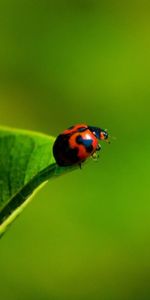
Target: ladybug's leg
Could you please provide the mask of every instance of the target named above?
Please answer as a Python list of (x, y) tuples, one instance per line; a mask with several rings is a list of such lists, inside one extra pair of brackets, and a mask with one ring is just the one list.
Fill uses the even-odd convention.
[(101, 150), (101, 146), (102, 145), (98, 144), (96, 150), (92, 155), (93, 160), (97, 160), (99, 158), (99, 154), (97, 152)]
[(98, 144), (96, 150), (96, 151), (100, 151), (101, 150), (101, 146), (102, 145)]
[(80, 161), (79, 165), (80, 171), (82, 168), (82, 163)]
[(92, 154), (92, 156), (93, 160), (97, 160), (99, 156), (96, 151)]
[(85, 160), (83, 160), (78, 163), (80, 169), (82, 169), (82, 166)]

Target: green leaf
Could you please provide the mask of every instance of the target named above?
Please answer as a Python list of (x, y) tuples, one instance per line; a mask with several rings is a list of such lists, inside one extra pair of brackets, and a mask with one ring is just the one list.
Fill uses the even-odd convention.
[(53, 137), (38, 133), (28, 131), (18, 130), (0, 127), (0, 236), (4, 233), (6, 229), (12, 222), (22, 211), (26, 205), (30, 202), (36, 192), (46, 183), (48, 179), (59, 176), (69, 170), (73, 169), (75, 168), (63, 168), (56, 165), (52, 152), (52, 148), (55, 138)]

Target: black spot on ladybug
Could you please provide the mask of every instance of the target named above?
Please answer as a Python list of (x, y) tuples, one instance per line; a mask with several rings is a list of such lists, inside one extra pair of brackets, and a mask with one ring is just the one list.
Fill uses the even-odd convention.
[(89, 153), (93, 152), (93, 146), (91, 145), (87, 147), (86, 146), (86, 151)]
[(70, 149), (67, 155), (67, 158), (69, 162), (76, 163), (78, 162), (78, 148), (73, 148), (75, 149)]
[(78, 132), (83, 132), (87, 130), (87, 128), (83, 127), (79, 128), (78, 127)]
[(56, 140), (53, 147), (53, 153), (56, 160), (58, 164), (58, 165), (62, 166), (66, 166), (77, 163), (78, 161), (78, 148), (71, 149), (69, 145), (69, 139), (68, 135), (62, 135), (64, 134), (60, 135), (59, 135)]
[(83, 136), (79, 135), (76, 137), (76, 142), (81, 145), (81, 143), (84, 147), (85, 146), (87, 152), (90, 153), (94, 150), (93, 149), (92, 141), (93, 143), (92, 139), (88, 139), (88, 140), (81, 137)]
[(81, 135), (78, 135), (76, 138), (77, 145), (78, 144), (83, 144), (83, 139)]

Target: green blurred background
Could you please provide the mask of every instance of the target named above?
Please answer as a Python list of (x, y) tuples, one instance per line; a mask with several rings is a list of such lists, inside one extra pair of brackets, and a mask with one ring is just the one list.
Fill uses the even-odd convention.
[(150, 299), (150, 209), (149, 176), (150, 126), (149, 118), (150, 108), (150, 1), (137, 1), (56, 0), (50, 1), (20, 0), (0, 0), (0, 124), (9, 126), (39, 131), (56, 136), (61, 130), (79, 122), (107, 128), (111, 134), (118, 138), (109, 145), (103, 143), (99, 162), (89, 162), (82, 170), (78, 170), (48, 183), (46, 187), (37, 194), (34, 200), (12, 226), (0, 242), (0, 297), (4, 300), (78, 300), (145, 300)]

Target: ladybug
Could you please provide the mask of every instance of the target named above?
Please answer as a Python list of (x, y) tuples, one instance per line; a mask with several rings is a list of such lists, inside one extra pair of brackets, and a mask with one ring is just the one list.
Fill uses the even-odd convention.
[(56, 162), (59, 166), (71, 166), (77, 164), (81, 165), (85, 160), (91, 156), (95, 159), (97, 157), (96, 152), (100, 150), (101, 148), (100, 144), (99, 144), (98, 140), (104, 140), (108, 141), (108, 134), (107, 130), (104, 130), (100, 128), (83, 124), (79, 124), (72, 126), (66, 130), (59, 134), (54, 143), (53, 148), (53, 154), (55, 158)]

